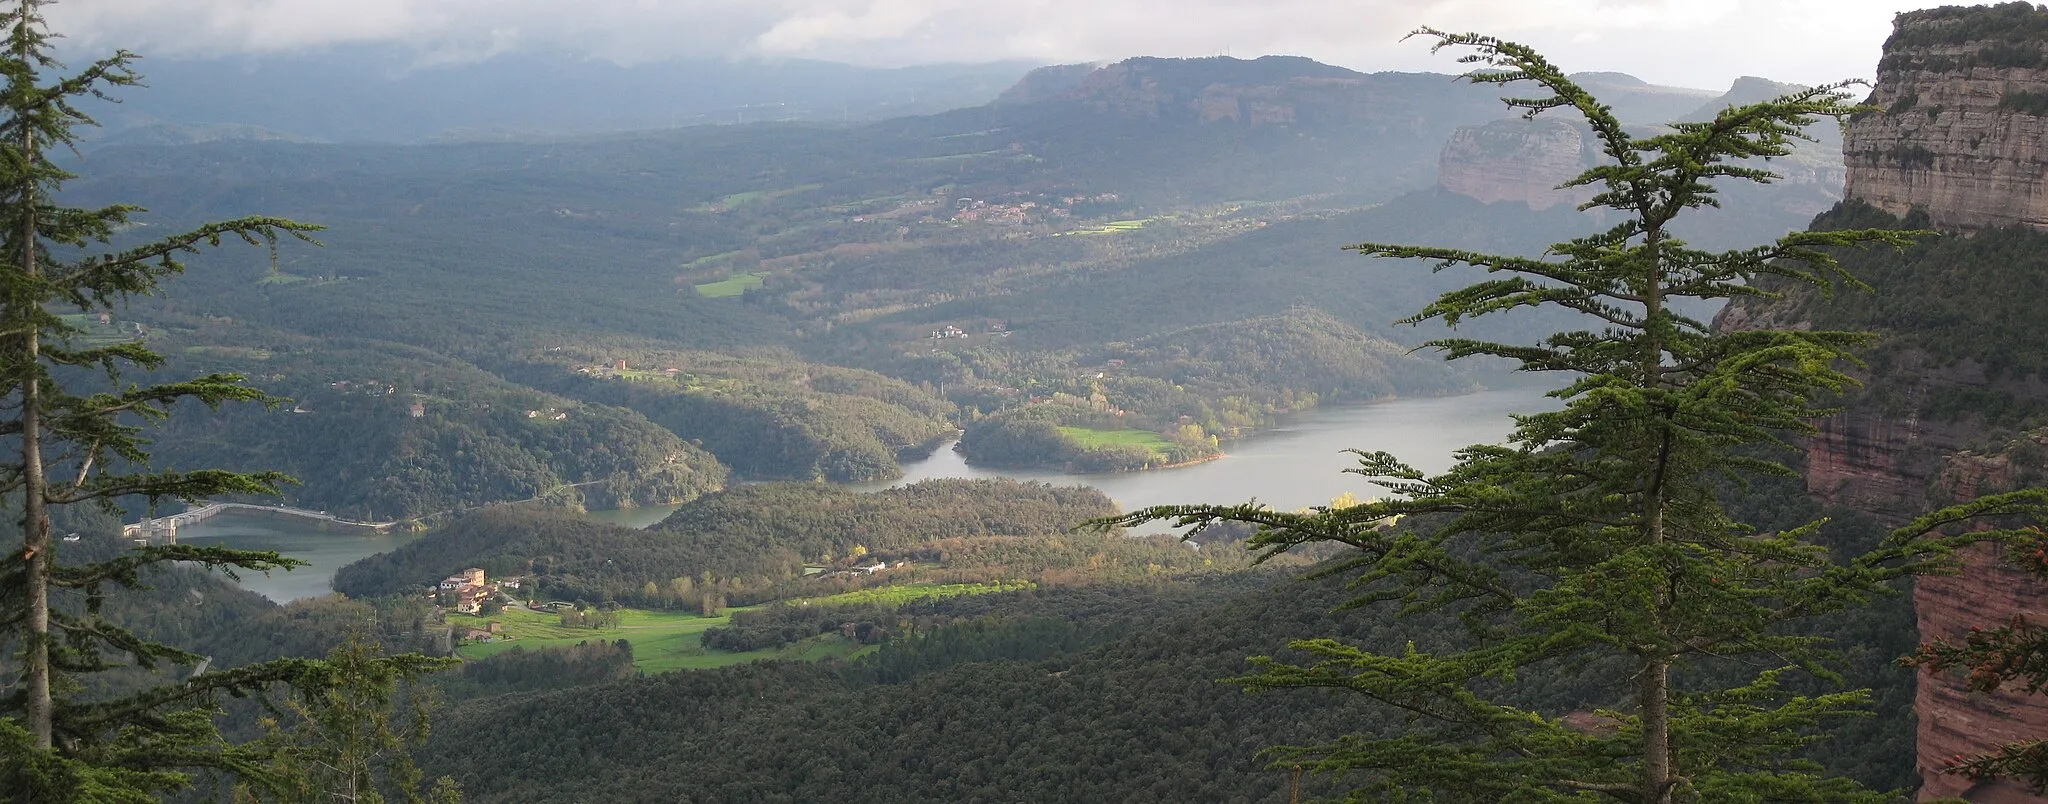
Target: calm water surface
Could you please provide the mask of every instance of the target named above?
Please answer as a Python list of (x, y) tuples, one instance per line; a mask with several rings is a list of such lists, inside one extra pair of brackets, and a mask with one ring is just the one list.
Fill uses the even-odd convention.
[(279, 603), (331, 593), (332, 574), (340, 567), (372, 554), (392, 550), (420, 537), (417, 533), (324, 529), (314, 520), (291, 517), (224, 513), (179, 529), (179, 543), (222, 546), (251, 550), (272, 550), (310, 563), (307, 567), (269, 573), (241, 572), (241, 585)]
[[(936, 478), (981, 478), (1002, 477), (1098, 487), (1126, 510), (1160, 504), (1261, 502), (1282, 509), (1323, 504), (1347, 492), (1366, 498), (1380, 490), (1343, 470), (1357, 465), (1345, 449), (1387, 450), (1428, 473), (1449, 468), (1453, 450), (1476, 443), (1500, 443), (1513, 427), (1508, 414), (1552, 409), (1557, 405), (1538, 389), (1508, 389), (1453, 397), (1408, 399), (1314, 411), (1294, 417), (1287, 425), (1229, 445), (1227, 457), (1185, 468), (1134, 473), (1092, 474), (988, 469), (970, 466), (948, 443), (927, 459), (905, 463), (905, 477), (899, 481), (852, 485), (856, 490), (878, 490)], [(360, 534), (319, 529), (311, 520), (224, 514), (180, 530), (180, 542), (277, 551), (312, 563), (290, 573), (244, 573), (242, 585), (280, 602), (329, 593), (334, 570), (368, 555), (391, 550), (419, 537), (411, 533)], [(680, 506), (649, 507), (591, 512), (592, 517), (631, 527), (648, 527)]]
[(1357, 457), (1343, 450), (1388, 451), (1430, 474), (1450, 467), (1454, 450), (1473, 444), (1501, 442), (1514, 426), (1508, 414), (1556, 409), (1556, 401), (1544, 397), (1545, 390), (1517, 388), (1441, 398), (1417, 398), (1300, 413), (1283, 427), (1228, 445), (1225, 458), (1183, 468), (1135, 473), (1091, 474), (986, 469), (971, 466), (947, 445), (925, 460), (905, 464), (905, 477), (900, 481), (854, 486), (873, 491), (934, 478), (975, 478), (1004, 477), (1097, 487), (1127, 510), (1160, 504), (1239, 503), (1254, 500), (1283, 510), (1326, 503), (1348, 491), (1360, 497), (1375, 496), (1380, 490), (1360, 477), (1342, 471), (1357, 465)]

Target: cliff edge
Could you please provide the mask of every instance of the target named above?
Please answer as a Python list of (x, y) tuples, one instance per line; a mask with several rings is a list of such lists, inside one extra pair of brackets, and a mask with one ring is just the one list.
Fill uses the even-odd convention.
[(1924, 209), (1934, 226), (1946, 230), (1971, 230), (2013, 225), (2048, 226), (2048, 13), (2027, 2), (2013, 2), (1991, 7), (1946, 7), (1898, 14), (1868, 102), (1879, 109), (1853, 118), (1845, 135), (1844, 154), (1848, 170), (1846, 195), (1896, 215)]

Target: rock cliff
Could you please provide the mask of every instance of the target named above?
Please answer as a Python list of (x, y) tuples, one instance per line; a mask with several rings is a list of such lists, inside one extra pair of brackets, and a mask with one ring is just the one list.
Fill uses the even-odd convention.
[[(1596, 189), (1559, 187), (1596, 163), (1601, 153), (1590, 132), (1567, 114), (1559, 111), (1530, 120), (1517, 117), (1461, 127), (1448, 138), (1439, 157), (1439, 182), (1445, 189), (1486, 203), (1515, 202), (1540, 211), (1557, 205), (1576, 206), (1592, 198)], [(1726, 202), (1722, 208), (1702, 210), (1685, 224), (1695, 228), (1685, 235), (1709, 247), (1746, 245), (1783, 234), (1792, 220), (1801, 224), (1838, 202), (1844, 177), (1835, 125), (1828, 121), (1808, 129), (1815, 141), (1797, 143), (1793, 154), (1754, 166), (1777, 172), (1781, 178), (1768, 188), (1740, 182), (1721, 182)], [(1708, 121), (1726, 107), (1764, 101), (1800, 88), (1751, 76), (1738, 79), (1723, 93), (1654, 86), (1621, 74), (1598, 73), (1573, 76), (1605, 103), (1611, 99), (1616, 114), (1632, 130), (1645, 134), (1667, 121)]]
[(1533, 120), (1511, 119), (1457, 129), (1446, 143), (1439, 161), (1439, 181), (1445, 189), (1487, 203), (1506, 201), (1523, 203), (1539, 211), (1558, 204), (1577, 205), (1593, 197), (1592, 188), (1560, 188), (1561, 184), (1581, 174), (1591, 163), (1586, 134), (1577, 126), (1558, 120), (1540, 118)]
[[(2043, 800), (2018, 783), (2002, 780), (1977, 781), (1936, 771), (1945, 757), (1981, 753), (1989, 746), (2042, 738), (2048, 723), (2048, 710), (2039, 696), (2011, 686), (1988, 694), (1970, 691), (1954, 676), (1924, 677), (1916, 692), (1918, 764), (1925, 780), (1920, 800), (1957, 797), (1981, 804), (2032, 804)], [(1982, 546), (1964, 553), (1959, 574), (1924, 578), (1916, 584), (1915, 603), (1918, 629), (1922, 640), (1941, 639), (1960, 642), (1972, 628), (1995, 625), (2016, 614), (2036, 623), (2048, 622), (2048, 595), (2043, 594), (2038, 579), (2005, 564), (1991, 547)], [(2040, 483), (2042, 446), (2048, 444), (2048, 429), (2019, 438), (1995, 453), (1960, 452), (1946, 459), (1933, 487), (1944, 496), (1961, 499)]]
[(1898, 14), (1868, 102), (1881, 110), (1857, 116), (1849, 125), (1843, 148), (1848, 168), (1847, 195), (1900, 216), (1915, 208), (1925, 209), (1936, 228), (1964, 230), (2013, 225), (2048, 226), (2048, 13), (2028, 3), (2009, 3), (1993, 7), (1948, 7)]
[[(1880, 109), (1854, 118), (1845, 132), (1846, 195), (1898, 216), (1916, 212), (1943, 231), (1968, 232), (2009, 226), (2048, 227), (2048, 11), (2025, 2), (1990, 7), (1949, 7), (1899, 14), (1884, 52), (1869, 102)], [(2013, 486), (2017, 469), (2008, 455), (1967, 452), (1994, 438), (1983, 407), (1927, 417), (1939, 397), (1997, 400), (2010, 411), (2048, 412), (2048, 397), (2038, 372), (1988, 371), (1973, 360), (1933, 360), (1909, 349), (1906, 361), (1880, 368), (1870, 380), (1873, 392), (1824, 423), (1810, 445), (1808, 486), (1822, 498), (1899, 523), (1934, 496), (1960, 499)], [(1973, 694), (1953, 675), (1922, 676), (1916, 697), (1918, 766), (1925, 780), (1921, 800), (1952, 796), (1998, 804), (2048, 801), (2006, 781), (1978, 783), (1937, 771), (1953, 755), (1980, 753), (2005, 742), (2048, 736), (2048, 698), (2012, 692)], [(1973, 626), (1992, 626), (2015, 614), (2048, 622), (2048, 598), (2038, 581), (2002, 566), (1988, 550), (1969, 554), (1959, 575), (1921, 579), (1913, 598), (1921, 638), (1955, 637)], [(2028, 293), (1993, 265), (1964, 264), (1946, 270)], [(1973, 323), (1993, 340), (2020, 337), (1988, 310)], [(1932, 278), (1917, 283), (1935, 289)]]

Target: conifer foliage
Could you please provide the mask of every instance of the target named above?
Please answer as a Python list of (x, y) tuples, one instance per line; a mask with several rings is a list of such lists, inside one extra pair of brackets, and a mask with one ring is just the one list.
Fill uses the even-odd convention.
[[(210, 671), (200, 656), (142, 638), (99, 615), (102, 594), (142, 583), (146, 569), (171, 562), (256, 572), (300, 564), (273, 553), (173, 545), (142, 547), (93, 564), (64, 564), (49, 512), (60, 506), (131, 499), (193, 498), (222, 493), (273, 494), (282, 475), (218, 471), (169, 472), (150, 470), (145, 429), (186, 399), (209, 405), (268, 400), (236, 376), (219, 374), (155, 385), (131, 383), (131, 369), (152, 370), (163, 361), (140, 341), (92, 340), (63, 314), (114, 312), (124, 301), (156, 292), (161, 281), (181, 271), (180, 256), (233, 239), (275, 248), (282, 238), (303, 238), (318, 227), (278, 218), (252, 217), (214, 223), (151, 242), (130, 245), (127, 230), (136, 207), (72, 208), (54, 200), (70, 174), (50, 157), (73, 146), (75, 127), (94, 123), (76, 104), (138, 83), (131, 53), (118, 52), (67, 75), (51, 55), (51, 34), (39, 12), (44, 0), (12, 0), (0, 15), (0, 272), (0, 499), (19, 517), (21, 545), (0, 557), (0, 642), (10, 650), (0, 681), (0, 801), (153, 801), (156, 793), (185, 785), (191, 769), (218, 768), (260, 781), (266, 774), (258, 751), (225, 743), (213, 725), (211, 703), (220, 693), (246, 694), (323, 670), (316, 660), (286, 660)], [(118, 697), (81, 695), (84, 676), (124, 665), (170, 670), (185, 679)], [(426, 671), (428, 660), (417, 656), (387, 659), (410, 674)]]
[[(1361, 693), (1412, 715), (1415, 726), (1404, 735), (1277, 750), (1281, 763), (1360, 779), (1359, 795), (1375, 801), (1891, 801), (1893, 796), (1823, 775), (1797, 758), (1831, 719), (1859, 713), (1864, 692), (1795, 693), (1832, 680), (1825, 640), (1797, 633), (1796, 622), (1862, 604), (1908, 575), (1941, 569), (1962, 543), (2020, 537), (2045, 500), (2033, 491), (1987, 497), (1916, 520), (1865, 555), (1837, 558), (1815, 540), (1823, 522), (1764, 533), (1733, 519), (1719, 499), (1730, 480), (1792, 471), (1765, 456), (1826, 412), (1819, 401), (1853, 381), (1841, 368), (1870, 337), (1863, 333), (1773, 330), (1718, 332), (1684, 313), (1684, 302), (1769, 294), (1772, 283), (1859, 288), (1832, 256), (1842, 247), (1906, 245), (1916, 233), (1881, 230), (1795, 232), (1767, 245), (1720, 253), (1691, 249), (1671, 228), (1684, 212), (1717, 205), (1716, 182), (1774, 180), (1762, 161), (1785, 155), (1806, 125), (1855, 112), (1846, 83), (1812, 88), (1636, 138), (1607, 109), (1531, 48), (1490, 37), (1422, 29), (1415, 35), (1464, 53), (1471, 83), (1536, 88), (1504, 102), (1530, 116), (1557, 110), (1580, 114), (1605, 159), (1568, 184), (1596, 190), (1586, 208), (1603, 208), (1619, 223), (1530, 260), (1432, 247), (1366, 243), (1348, 247), (1364, 255), (1481, 267), (1490, 278), (1444, 295), (1409, 320), (1449, 323), (1536, 306), (1579, 312), (1589, 329), (1556, 333), (1530, 346), (1449, 337), (1431, 344), (1454, 359), (1486, 355), (1568, 377), (1559, 411), (1520, 416), (1509, 445), (1466, 447), (1451, 470), (1429, 477), (1386, 453), (1363, 451), (1357, 472), (1390, 491), (1385, 500), (1285, 514), (1255, 505), (1156, 506), (1117, 519), (1123, 525), (1165, 520), (1197, 530), (1229, 521), (1262, 526), (1252, 545), (1267, 556), (1321, 542), (1356, 548), (1330, 571), (1355, 574), (1360, 604), (1457, 611), (1470, 632), (1460, 647), (1379, 655), (1333, 639), (1294, 642), (1306, 664), (1256, 657), (1250, 688), (1324, 687)], [(1615, 667), (1610, 709), (1580, 713), (1531, 711), (1514, 704), (1518, 677), (1595, 671)], [(1730, 667), (1752, 667), (1747, 683), (1716, 685)]]

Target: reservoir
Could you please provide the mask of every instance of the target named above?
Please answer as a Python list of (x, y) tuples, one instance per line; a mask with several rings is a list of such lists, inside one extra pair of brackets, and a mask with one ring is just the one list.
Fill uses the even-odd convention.
[(389, 551), (418, 538), (421, 534), (401, 531), (377, 532), (361, 528), (339, 528), (313, 519), (262, 514), (227, 512), (179, 528), (178, 541), (182, 544), (231, 547), (236, 549), (273, 551), (310, 563), (291, 571), (239, 572), (241, 586), (280, 603), (330, 593), (333, 573), (342, 566), (372, 554)]
[[(1227, 445), (1227, 457), (1179, 469), (1097, 475), (971, 467), (948, 443), (923, 460), (907, 462), (902, 480), (851, 486), (859, 490), (878, 490), (936, 478), (1012, 478), (1100, 488), (1126, 510), (1152, 505), (1209, 503), (1232, 504), (1254, 500), (1284, 510), (1325, 503), (1347, 492), (1364, 499), (1382, 491), (1344, 469), (1357, 466), (1357, 458), (1344, 449), (1385, 450), (1432, 475), (1451, 466), (1453, 451), (1472, 444), (1500, 444), (1514, 427), (1508, 415), (1555, 409), (1558, 405), (1537, 388), (1515, 388), (1452, 397), (1404, 399), (1311, 411), (1291, 417), (1284, 425)], [(243, 573), (243, 586), (280, 602), (329, 593), (334, 570), (365, 556), (394, 549), (419, 537), (412, 532), (368, 533), (323, 527), (317, 521), (292, 517), (226, 513), (180, 528), (179, 542), (276, 551), (312, 563), (293, 572)], [(679, 506), (651, 506), (590, 513), (596, 518), (631, 527), (648, 527)]]
[(1258, 502), (1283, 510), (1327, 503), (1347, 492), (1361, 498), (1380, 496), (1384, 491), (1344, 469), (1358, 466), (1358, 457), (1344, 450), (1386, 451), (1430, 475), (1451, 467), (1453, 452), (1468, 445), (1502, 443), (1514, 427), (1510, 414), (1555, 410), (1559, 405), (1540, 388), (1512, 388), (1450, 397), (1401, 399), (1363, 405), (1314, 410), (1291, 417), (1283, 426), (1225, 445), (1226, 457), (1182, 468), (1131, 473), (1073, 474), (1053, 471), (999, 470), (971, 466), (947, 444), (927, 459), (906, 463), (903, 480), (854, 486), (867, 491), (934, 479), (1007, 477), (1065, 485), (1080, 484), (1099, 488), (1126, 511), (1153, 505)]

